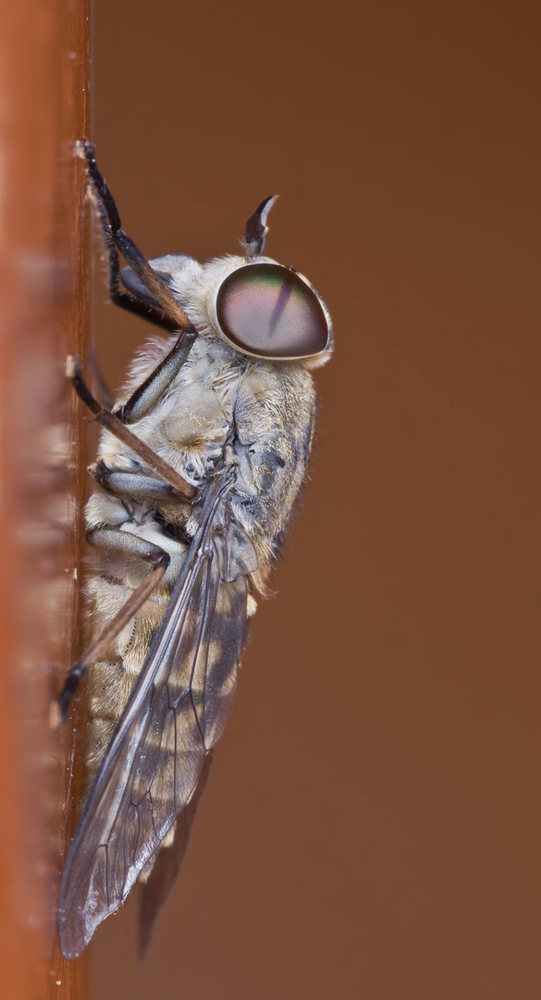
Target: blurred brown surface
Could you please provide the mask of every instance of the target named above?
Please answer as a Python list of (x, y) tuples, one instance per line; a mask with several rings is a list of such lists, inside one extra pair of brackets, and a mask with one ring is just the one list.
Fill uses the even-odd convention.
[(87, 269), (84, 172), (75, 152), (75, 142), (85, 130), (88, 95), (88, 8), (85, 0), (6, 0), (0, 15), (0, 476), (0, 632), (2, 651), (0, 680), (0, 996), (6, 1000), (82, 1000), (84, 994), (84, 962), (66, 964), (56, 946), (55, 915), (61, 859), (72, 818), (64, 803), (67, 784), (73, 791), (76, 780), (70, 762), (75, 734), (69, 725), (60, 732), (51, 728), (51, 706), (77, 647), (78, 512), (81, 493), (81, 444), (77, 406), (65, 378), (65, 354), (84, 348), (87, 303)]
[[(535, 4), (332, 3), (276, 0), (272, 5), (96, 0), (95, 137), (101, 165), (120, 206), (124, 226), (149, 256), (184, 251), (200, 259), (235, 250), (246, 218), (264, 196), (278, 191), (267, 248), (270, 255), (305, 272), (328, 302), (336, 327), (337, 355), (318, 376), (321, 427), (307, 486), (275, 583), (278, 594), (256, 616), (232, 715), (193, 832), (186, 867), (160, 920), (145, 966), (137, 963), (134, 900), (100, 928), (91, 950), (94, 1000), (326, 999), (513, 1000), (541, 995), (539, 932), (541, 802), (537, 474), (539, 347), (539, 12)], [(114, 382), (151, 328), (108, 305), (97, 274), (97, 348)]]

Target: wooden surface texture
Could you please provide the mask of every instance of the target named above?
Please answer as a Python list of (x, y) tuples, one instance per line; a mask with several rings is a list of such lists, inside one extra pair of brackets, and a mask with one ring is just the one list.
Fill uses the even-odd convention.
[(69, 760), (78, 737), (76, 728), (55, 729), (51, 722), (51, 706), (77, 646), (78, 590), (82, 448), (77, 406), (64, 375), (66, 353), (83, 349), (87, 320), (87, 249), (85, 175), (74, 144), (87, 130), (89, 59), (89, 6), (86, 0), (5, 0), (0, 18), (0, 469), (1, 473), (0, 516), (0, 632), (2, 655), (0, 674), (0, 796), (3, 808), (0, 835), (0, 995), (11, 1000), (84, 998), (84, 962), (66, 963), (57, 952), (55, 918), (56, 900), (63, 853), (74, 821), (65, 803), (76, 782)]

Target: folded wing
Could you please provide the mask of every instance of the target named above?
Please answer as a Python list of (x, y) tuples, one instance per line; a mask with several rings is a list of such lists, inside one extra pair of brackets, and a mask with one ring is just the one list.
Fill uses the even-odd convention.
[(223, 731), (235, 687), (246, 627), (247, 576), (257, 568), (257, 559), (248, 537), (232, 519), (226, 494), (234, 482), (234, 471), (228, 471), (211, 484), (201, 514), (199, 527), (157, 633), (91, 789), (67, 859), (62, 881), (59, 909), (59, 936), (64, 957), (74, 958), (86, 947), (98, 924), (122, 904), (141, 871), (194, 794), (207, 755)]

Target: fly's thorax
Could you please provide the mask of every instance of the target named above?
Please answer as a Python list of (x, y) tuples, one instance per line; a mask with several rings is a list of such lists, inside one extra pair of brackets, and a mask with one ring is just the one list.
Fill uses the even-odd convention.
[[(132, 425), (133, 431), (187, 479), (198, 485), (209, 479), (231, 445), (238, 465), (237, 483), (231, 500), (235, 516), (248, 533), (257, 551), (260, 566), (255, 583), (263, 591), (304, 476), (311, 445), (315, 406), (315, 395), (312, 376), (299, 361), (273, 361), (242, 357), (223, 341), (200, 336), (164, 397), (149, 414)], [(116, 500), (110, 496), (96, 495), (89, 504), (88, 513), (94, 523), (117, 523), (128, 516), (143, 521), (149, 508)], [(128, 395), (136, 382), (156, 365), (158, 350), (163, 357), (171, 343), (163, 339), (160, 346), (155, 339), (150, 342), (149, 359), (141, 352), (130, 375), (126, 389)], [(104, 432), (99, 456), (110, 465), (133, 468), (133, 458), (120, 443)], [(189, 505), (180, 505), (176, 502), (154, 504), (165, 521), (185, 527), (191, 513)]]
[(235, 413), (236, 436), (234, 448), (238, 464), (237, 480), (232, 496), (233, 513), (252, 539), (259, 561), (259, 569), (253, 581), (262, 592), (266, 591), (268, 579), (304, 478), (311, 448), (315, 418), (315, 392), (311, 374), (296, 363), (275, 363), (250, 361), (237, 394)]

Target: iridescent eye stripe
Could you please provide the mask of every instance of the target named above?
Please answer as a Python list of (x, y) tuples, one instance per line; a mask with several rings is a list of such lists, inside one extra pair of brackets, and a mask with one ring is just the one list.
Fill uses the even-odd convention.
[(271, 317), (269, 329), (269, 338), (272, 337), (285, 309), (287, 303), (293, 291), (293, 277), (291, 271), (286, 270), (284, 274), (275, 308)]

